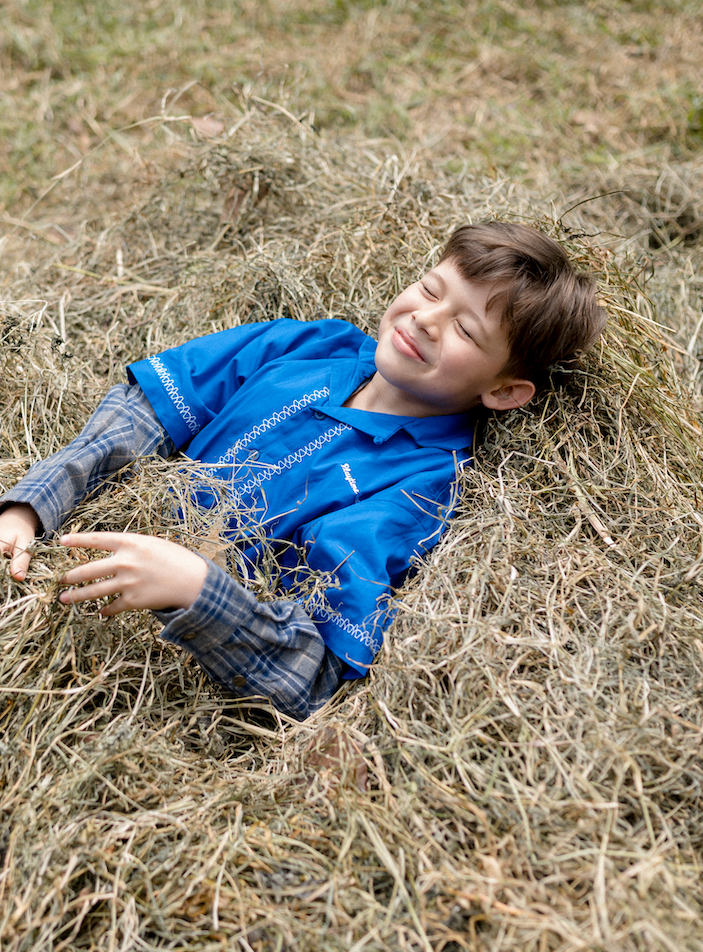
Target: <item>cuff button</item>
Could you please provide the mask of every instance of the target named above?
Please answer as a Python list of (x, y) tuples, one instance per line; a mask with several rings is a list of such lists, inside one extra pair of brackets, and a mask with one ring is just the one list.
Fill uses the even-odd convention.
[(246, 683), (246, 678), (241, 675), (237, 675), (232, 679), (232, 683), (233, 687), (238, 688), (243, 687)]

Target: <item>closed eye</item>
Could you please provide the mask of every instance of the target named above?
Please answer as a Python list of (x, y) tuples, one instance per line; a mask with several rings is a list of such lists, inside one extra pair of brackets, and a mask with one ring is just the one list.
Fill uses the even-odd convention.
[(471, 333), (468, 328), (463, 325), (459, 322), (457, 322), (457, 326), (460, 334), (467, 339), (473, 339)]
[(428, 296), (433, 299), (437, 299), (438, 296), (425, 284), (421, 282), (421, 285), (423, 289)]

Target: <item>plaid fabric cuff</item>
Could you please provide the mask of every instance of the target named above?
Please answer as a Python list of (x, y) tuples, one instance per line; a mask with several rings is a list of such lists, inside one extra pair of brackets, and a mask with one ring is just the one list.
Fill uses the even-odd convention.
[(26, 503), (32, 506), (40, 519), (45, 538), (53, 534), (77, 505), (103, 482), (124, 466), (134, 461), (137, 457), (157, 454), (165, 458), (174, 452), (173, 443), (165, 433), (144, 393), (135, 385), (120, 384), (112, 388), (91, 417), (79, 436), (63, 449), (32, 466), (24, 477), (9, 491), (0, 498), (0, 511), (12, 503)]
[(270, 699), (278, 710), (297, 719), (303, 719), (323, 705), (338, 689), (346, 664), (327, 649), (316, 626), (301, 607), (293, 601), (258, 602), (255, 596), (215, 564), (207, 560), (209, 569), (201, 594), (189, 609), (154, 613), (165, 626), (161, 636), (189, 651), (208, 674), (223, 687), (238, 697), (264, 697)]

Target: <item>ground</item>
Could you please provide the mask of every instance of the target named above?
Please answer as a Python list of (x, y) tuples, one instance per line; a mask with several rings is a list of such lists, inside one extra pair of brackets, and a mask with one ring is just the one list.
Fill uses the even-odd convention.
[[(56, 3), (9, 0), (0, 8), (0, 401), (2, 405), (0, 486), (9, 487), (31, 462), (75, 436), (91, 407), (131, 359), (212, 329), (284, 315), (344, 317), (373, 332), (388, 300), (433, 256), (455, 223), (494, 216), (537, 223), (563, 242), (580, 265), (596, 271), (610, 326), (603, 342), (581, 367), (527, 410), (487, 420), (474, 468), (463, 476), (457, 518), (444, 540), (400, 595), (398, 617), (375, 669), (312, 720), (298, 726), (259, 706), (236, 706), (206, 681), (187, 657), (158, 640), (159, 625), (145, 612), (106, 621), (56, 605), (63, 555), (52, 542), (39, 545), (27, 584), (4, 578), (0, 628), (0, 943), (4, 949), (377, 950), (548, 952), (701, 950), (703, 672), (701, 386), (703, 95), (700, 11), (696, 2), (331, 2)], [(76, 526), (175, 532), (171, 494), (182, 493), (183, 465), (155, 461), (76, 513)], [(190, 516), (193, 545), (217, 549), (217, 532)], [(264, 572), (256, 583), (266, 599), (272, 580)]]

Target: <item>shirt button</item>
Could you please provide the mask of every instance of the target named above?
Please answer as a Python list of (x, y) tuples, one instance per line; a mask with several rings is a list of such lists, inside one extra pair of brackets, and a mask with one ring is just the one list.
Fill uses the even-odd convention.
[(232, 679), (232, 683), (233, 687), (238, 688), (243, 687), (246, 683), (246, 678), (241, 675), (237, 675)]
[(256, 461), (259, 457), (260, 454), (258, 450), (252, 450), (249, 454), (249, 460)]
[(325, 414), (322, 412), (318, 410), (313, 410), (313, 414), (316, 420), (321, 420), (325, 419)]
[(196, 632), (191, 631), (182, 635), (182, 641), (187, 642), (192, 641), (196, 636)]
[(381, 444), (384, 442), (384, 438), (380, 436), (375, 436), (373, 440), (375, 444)]

